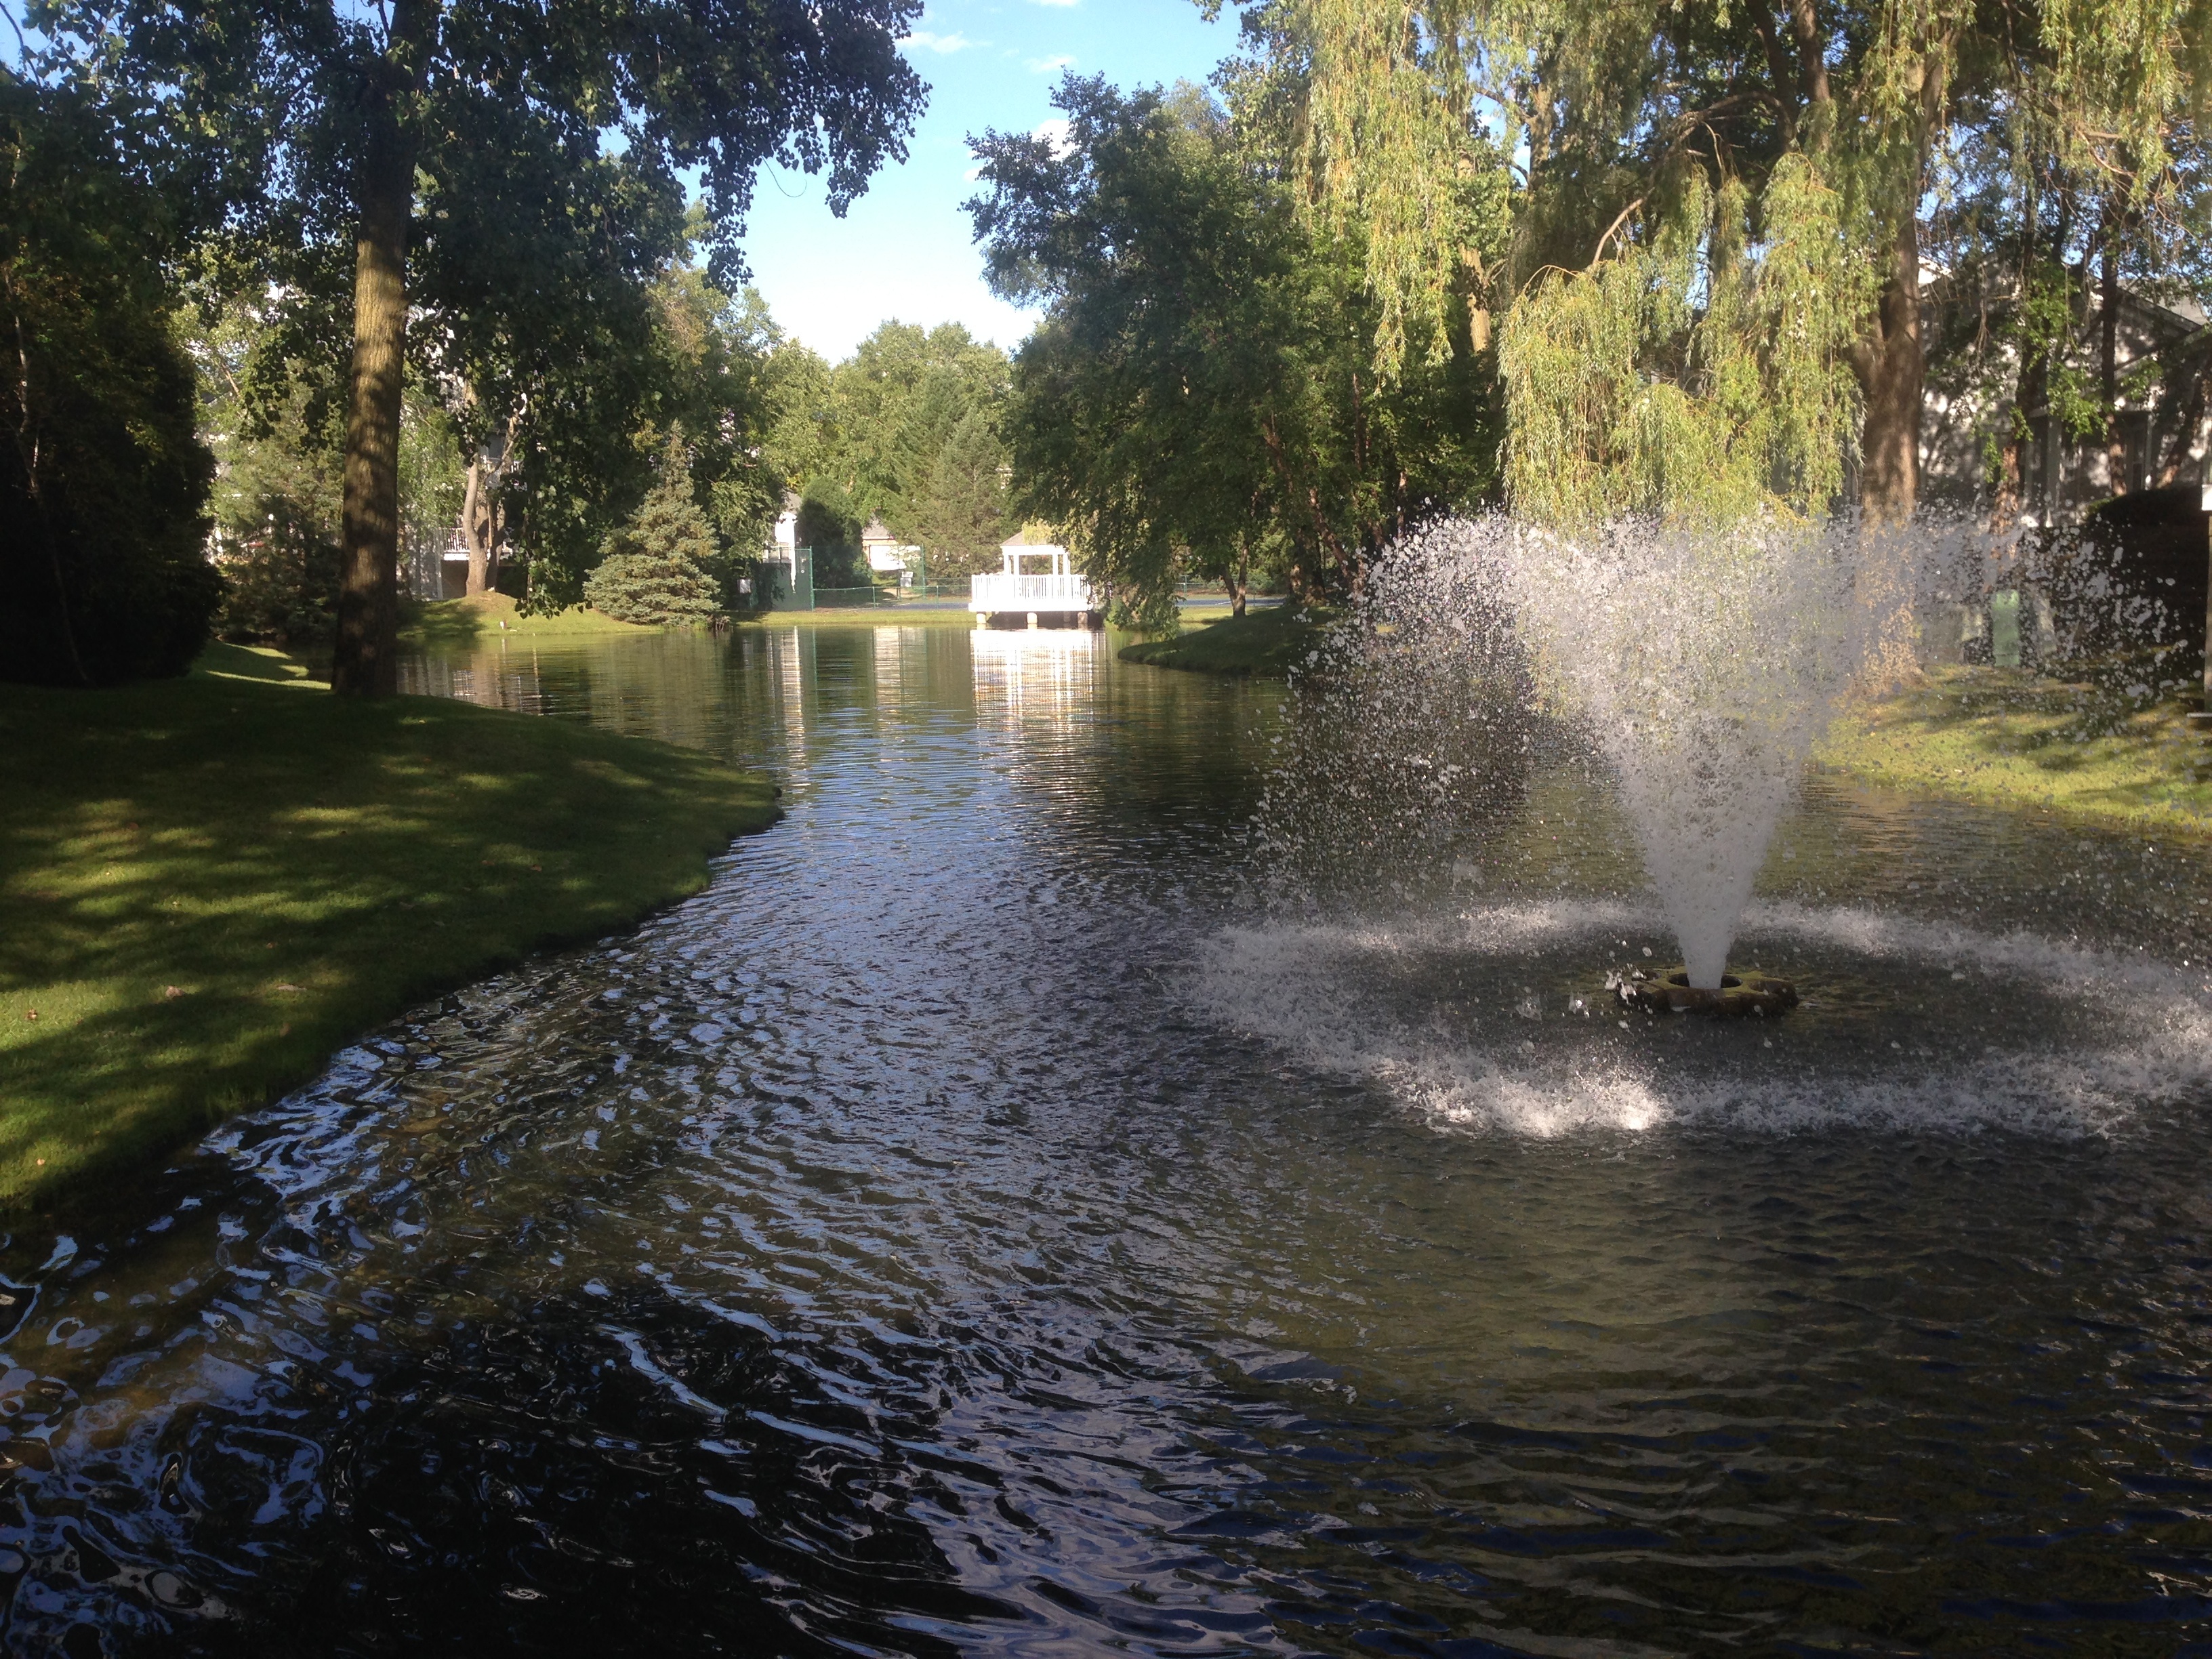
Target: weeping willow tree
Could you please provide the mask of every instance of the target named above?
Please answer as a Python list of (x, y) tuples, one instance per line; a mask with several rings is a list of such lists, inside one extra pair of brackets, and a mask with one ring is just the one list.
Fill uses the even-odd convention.
[[(1297, 59), (1304, 88), (1303, 171), (1313, 212), (1365, 238), (1365, 279), (1381, 303), (1376, 354), (1387, 369), (1456, 295), (1505, 314), (1499, 343), (1509, 410), (1508, 477), (1518, 507), (1539, 516), (1580, 518), (1627, 507), (1699, 515), (1765, 505), (1820, 511), (1856, 469), (1861, 502), (1872, 515), (1902, 518), (1916, 505), (1924, 367), (1920, 316), (1923, 221), (1957, 184), (1960, 155), (1998, 156), (1999, 187), (2023, 195), (2051, 164), (2097, 181), (2118, 217), (2160, 214), (2205, 159), (2197, 128), (2212, 70), (2212, 0), (2030, 0), (1996, 8), (1964, 0), (1245, 0), (1248, 28)], [(1467, 246), (1450, 204), (1485, 150), (1511, 158), (1515, 230), (1507, 256), (1486, 264)]]
[(1629, 242), (1583, 271), (1543, 270), (1531, 282), (1506, 319), (1498, 351), (1508, 397), (1507, 489), (1516, 512), (1543, 522), (1576, 524), (1628, 515), (1712, 523), (1780, 507), (1801, 515), (1816, 514), (1840, 493), (1856, 443), (1860, 395), (1847, 356), (1875, 291), (1872, 272), (1846, 256), (1839, 197), (1802, 156), (1779, 165), (1762, 201), (1763, 233), (1753, 240), (1747, 190), (1734, 180), (1716, 193), (1695, 176), (1648, 242)]

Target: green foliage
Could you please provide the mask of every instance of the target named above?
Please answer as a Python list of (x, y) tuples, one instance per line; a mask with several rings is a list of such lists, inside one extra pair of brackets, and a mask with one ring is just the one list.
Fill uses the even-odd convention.
[(168, 1155), (226, 1112), (258, 1105), (314, 1075), (333, 1050), (444, 988), (471, 982), (543, 945), (599, 938), (706, 884), (709, 860), (777, 816), (770, 785), (688, 749), (440, 699), (339, 700), (276, 654), (218, 646), (187, 679), (89, 693), (0, 688), (0, 745), (14, 772), (0, 799), (0, 1204), (16, 1205)]
[(1585, 271), (1547, 270), (1532, 283), (1502, 330), (1499, 362), (1509, 407), (1508, 498), (1517, 514), (1540, 522), (1583, 526), (1629, 515), (1712, 524), (1769, 509), (1823, 515), (1843, 489), (1844, 465), (1856, 443), (1859, 394), (1847, 357), (1874, 295), (1871, 270), (1849, 258), (1839, 193), (1826, 187), (1806, 157), (1785, 157), (1762, 198), (1763, 236), (1752, 240), (1745, 190), (1734, 184), (1715, 195), (1693, 178), (1674, 216), (1649, 243), (1628, 243)]
[(1011, 529), (1006, 477), (1006, 452), (990, 410), (981, 407), (970, 408), (945, 435), (921, 488), (899, 509), (900, 528), (924, 549), (932, 580), (949, 580), (999, 568), (1001, 548)]
[(798, 543), (813, 548), (817, 586), (866, 586), (872, 580), (859, 541), (866, 525), (878, 517), (900, 539), (923, 546), (932, 578), (951, 579), (997, 565), (995, 534), (1005, 516), (1006, 448), (998, 431), (1010, 374), (1006, 354), (953, 323), (929, 329), (893, 321), (880, 325), (847, 360), (833, 367), (804, 346), (779, 339), (766, 356), (760, 379), (767, 412), (761, 450), (769, 470), (799, 495)]
[[(398, 462), (403, 550), (440, 544), (458, 525), (465, 498), (465, 473), (458, 423), (430, 392), (419, 384), (409, 387), (404, 400)], [(435, 593), (419, 597), (435, 599)]]
[(1474, 501), (1495, 486), (1489, 376), (1468, 348), (1472, 318), (1462, 307), (1450, 319), (1461, 351), (1415, 350), (1396, 379), (1378, 377), (1370, 362), (1377, 321), (1353, 245), (1300, 220), (1291, 188), (1263, 150), (1244, 143), (1213, 102), (1194, 88), (1124, 97), (1099, 82), (1068, 77), (1056, 96), (1070, 123), (1066, 146), (1032, 136), (991, 134), (976, 145), (989, 194), (969, 204), (995, 286), (1010, 298), (1048, 301), (1048, 316), (1018, 356), (1008, 416), (1016, 511), (1054, 524), (1112, 595), (1116, 618), (1153, 632), (1175, 629), (1175, 583), (1186, 574), (1237, 579), (1279, 569), (1302, 595), (1350, 592), (1375, 550), (1419, 516)]
[(710, 622), (721, 608), (719, 587), (703, 568), (692, 561), (660, 555), (615, 553), (603, 560), (584, 583), (585, 601), (593, 609), (618, 621), (647, 625), (693, 624)]
[(196, 437), (193, 372), (177, 343), (159, 264), (167, 223), (161, 199), (131, 181), (115, 155), (111, 130), (76, 97), (40, 90), (0, 69), (0, 322), (9, 344), (0, 411), (9, 434), (0, 465), (0, 678), (89, 685), (182, 673), (204, 640), (222, 584), (202, 552), (211, 458)]
[[(329, 639), (339, 579), (343, 428), (334, 388), (335, 364), (277, 361), (276, 354), (295, 340), (266, 299), (239, 296), (186, 330), (186, 348), (198, 371), (200, 430), (218, 463), (211, 499), (214, 555), (226, 586), (215, 628), (224, 639), (295, 646)], [(455, 422), (427, 388), (410, 386), (403, 407), (399, 461), (403, 547), (442, 543), (459, 521), (464, 472)]]
[(200, 368), (201, 425), (220, 467), (212, 496), (215, 558), (227, 581), (216, 629), (225, 639), (297, 645), (329, 637), (339, 580), (341, 464), (335, 404), (293, 374), (267, 374), (253, 307), (235, 304), (194, 334), (190, 345)]
[(667, 440), (660, 475), (630, 523), (609, 538), (607, 553), (584, 584), (586, 602), (594, 609), (621, 622), (651, 624), (693, 624), (711, 622), (724, 608), (720, 589), (710, 571), (719, 552), (707, 516), (698, 505), (680, 427)]
[[(1910, 507), (1922, 362), (1908, 323), (1919, 302), (1920, 244), (1970, 201), (1984, 229), (2031, 257), (2064, 197), (2102, 199), (2071, 220), (2073, 237), (2129, 240), (2149, 278), (2192, 258), (2183, 207), (2207, 175), (2203, 116), (2212, 79), (2212, 0), (2042, 0), (1994, 9), (1959, 0), (1845, 0), (1817, 7), (1685, 7), (1666, 0), (1534, 0), (1501, 8), (1437, 0), (1244, 0), (1248, 27), (1289, 99), (1297, 167), (1315, 218), (1360, 238), (1366, 279), (1385, 311), (1377, 360), (1389, 369), (1403, 356), (1397, 319), (1442, 319), (1461, 293), (1508, 313), (1521, 362), (1548, 372), (1511, 376), (1512, 443), (1540, 446), (1508, 463), (1527, 508), (1581, 518), (1617, 501), (1674, 503), (1706, 468), (1722, 468), (1706, 508), (1816, 507), (1850, 454), (1838, 426), (1854, 413), (1834, 368), (1846, 363), (1863, 386), (1869, 478), (1881, 455), (1887, 507)], [(1685, 238), (1682, 227), (1738, 191), (1751, 270), (1730, 294), (1674, 282), (1685, 247), (1707, 272), (1733, 228), (1718, 220)], [(1501, 260), (1470, 245), (1464, 207), (1485, 175), (1512, 199), (1512, 242)], [(1781, 421), (1746, 424), (1740, 400), (1755, 380), (1785, 407)], [(1702, 313), (1692, 320), (1653, 314), (1649, 296), (1664, 289)], [(1547, 482), (1549, 466), (1571, 452), (1572, 488)], [(1595, 314), (1607, 301), (1630, 307), (1636, 323)], [(1760, 451), (1773, 455), (1776, 477), (1758, 482)]]
[[(805, 5), (703, 7), (594, 0), (545, 11), (489, 0), (402, 0), (369, 8), (221, 0), (179, 9), (159, 0), (31, 0), (24, 20), (42, 41), (27, 59), (45, 80), (96, 90), (183, 206), (213, 290), (273, 295), (271, 364), (301, 366), (320, 386), (359, 386), (346, 440), (361, 490), (350, 534), (374, 553), (348, 582), (338, 662), (349, 690), (380, 690), (388, 673), (389, 584), (379, 566), (392, 546), (398, 364), (353, 382), (326, 372), (346, 357), (359, 299), (368, 350), (404, 325), (410, 376), (440, 389), (465, 454), (501, 450), (502, 514), (531, 556), (530, 602), (556, 607), (573, 599), (605, 535), (636, 506), (660, 432), (697, 410), (678, 406), (718, 368), (684, 325), (702, 295), (652, 291), (706, 283), (729, 295), (743, 276), (738, 243), (757, 167), (765, 161), (826, 175), (829, 203), (841, 214), (879, 165), (899, 158), (926, 90), (896, 50), (920, 0), (829, 0)], [(776, 491), (723, 485), (753, 437), (746, 421), (702, 422), (699, 464), (717, 512), (740, 533)], [(705, 210), (686, 216), (687, 179), (697, 179)], [(707, 252), (705, 279), (686, 276), (695, 243)]]

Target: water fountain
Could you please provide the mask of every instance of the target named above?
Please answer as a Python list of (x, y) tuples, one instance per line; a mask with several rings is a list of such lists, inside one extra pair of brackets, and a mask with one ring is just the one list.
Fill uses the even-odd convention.
[[(1954, 593), (1979, 583), (1979, 543), (1966, 528), (1885, 532), (1767, 524), (1702, 538), (1630, 526), (1574, 540), (1493, 520), (1440, 525), (1390, 551), (1352, 626), (1336, 629), (1304, 673), (1259, 825), (1260, 852), (1287, 872), (1260, 921), (1225, 929), (1204, 954), (1195, 986), (1208, 1012), (1329, 1073), (1376, 1083), (1434, 1123), (1542, 1136), (1704, 1120), (1763, 1129), (1872, 1122), (2101, 1134), (2154, 1099), (2185, 1097), (2209, 1074), (2188, 1046), (2212, 1025), (2191, 960), (2160, 964), (2112, 954), (2109, 910), (2086, 930), (2069, 890), (2115, 853), (2057, 821), (1915, 799), (1808, 767), (1808, 755), (1854, 684), (1878, 685), (1957, 630)], [(2136, 891), (2156, 905), (2166, 865)], [(1646, 1018), (1694, 1012), (1745, 1018)]]
[(1647, 869), (1685, 959), (1680, 971), (1636, 976), (1620, 986), (1623, 1001), (1650, 1008), (1771, 1014), (1796, 1004), (1795, 988), (1776, 979), (1727, 975), (1729, 949), (1781, 813), (1793, 794), (1808, 755), (1847, 687), (1899, 639), (1912, 591), (1900, 538), (1844, 528), (1757, 521), (1721, 532), (1694, 533), (1628, 522), (1581, 541), (1518, 526), (1461, 526), (1453, 532), (1471, 553), (1492, 561), (1552, 695), (1565, 696), (1583, 716), (1617, 779)]
[[(1679, 967), (1630, 968), (1607, 984), (1624, 1005), (1645, 1010), (1774, 1016), (1796, 1006), (1796, 988), (1772, 975), (1728, 972), (1729, 947), (1781, 815), (1793, 796), (1809, 751), (1848, 688), (1907, 649), (1917, 574), (1933, 545), (1853, 526), (1761, 521), (1701, 534), (1627, 522), (1577, 538), (1494, 519), (1438, 525), (1393, 550), (1375, 577), (1366, 613), (1320, 665), (1342, 731), (1320, 769), (1342, 782), (1348, 765), (1364, 775), (1329, 794), (1320, 815), (1341, 814), (1343, 799), (1397, 796), (1386, 817), (1447, 824), (1449, 797), (1486, 773), (1479, 762), (1441, 752), (1454, 728), (1495, 750), (1592, 753), (1616, 781), (1637, 848), (1683, 958)], [(1438, 721), (1438, 697), (1457, 690), (1457, 719)], [(1498, 732), (1518, 720), (1520, 733), (1501, 744)]]

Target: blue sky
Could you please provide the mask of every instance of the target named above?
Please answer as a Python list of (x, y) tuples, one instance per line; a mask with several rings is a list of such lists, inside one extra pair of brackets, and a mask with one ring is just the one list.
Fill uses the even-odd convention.
[(988, 129), (1031, 131), (1054, 115), (1048, 95), (1065, 69), (1103, 76), (1121, 88), (1205, 79), (1237, 43), (1234, 13), (1209, 26), (1192, 0), (932, 0), (904, 51), (931, 89), (929, 106), (910, 143), (908, 161), (880, 173), (842, 222), (827, 210), (819, 179), (769, 167), (761, 170), (744, 244), (754, 282), (781, 326), (834, 362), (888, 319), (932, 325), (951, 319), (1011, 350), (1027, 332), (1034, 319), (988, 294), (962, 202), (975, 191), (966, 137)]

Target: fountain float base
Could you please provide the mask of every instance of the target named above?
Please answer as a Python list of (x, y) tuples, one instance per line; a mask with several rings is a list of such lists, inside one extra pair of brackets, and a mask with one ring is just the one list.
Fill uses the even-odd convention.
[(1754, 972), (1745, 975), (1724, 975), (1719, 989), (1692, 988), (1686, 968), (1678, 967), (1650, 975), (1639, 969), (1628, 975), (1608, 975), (1608, 986), (1625, 1006), (1640, 1008), (1646, 1012), (1699, 1012), (1719, 1018), (1775, 1017), (1796, 1006), (1799, 998), (1792, 982)]

